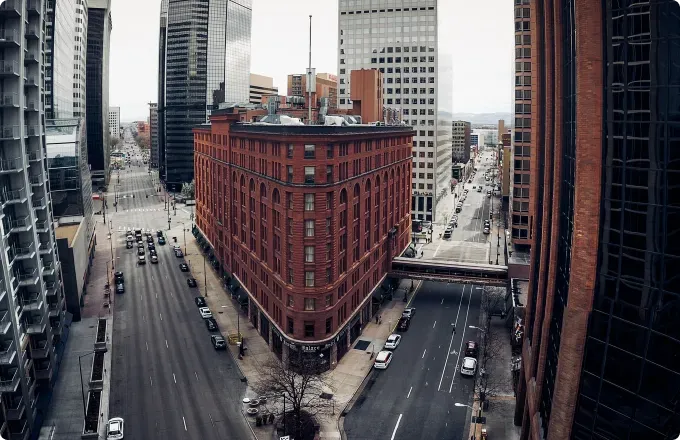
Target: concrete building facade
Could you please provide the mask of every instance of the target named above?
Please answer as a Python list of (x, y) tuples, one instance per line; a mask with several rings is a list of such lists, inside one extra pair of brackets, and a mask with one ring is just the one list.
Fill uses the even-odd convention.
[[(85, 118), (86, 114), (87, 62), (87, 55), (88, 11), (86, 0), (75, 0), (75, 33), (73, 37), (74, 54), (73, 61), (73, 117), (78, 118)], [(55, 2), (46, 2), (46, 7), (48, 11)]]
[(158, 136), (159, 132), (158, 121), (158, 105), (155, 103), (149, 103), (150, 111), (149, 121), (150, 131), (150, 149), (149, 168), (158, 168), (159, 158), (159, 143)]
[(680, 434), (680, 413), (678, 409), (680, 334), (677, 319), (680, 313), (680, 284), (676, 275), (680, 253), (680, 231), (676, 220), (680, 205), (676, 189), (680, 183), (678, 108), (680, 89), (674, 85), (680, 77), (676, 60), (680, 59), (680, 23), (680, 5), (674, 1), (643, 2), (633, 5), (585, 0), (531, 1), (532, 81), (536, 83), (531, 112), (532, 141), (530, 198), (534, 215), (528, 298), (523, 334), (522, 358), (515, 421), (522, 424), (522, 439), (572, 440), (611, 439), (676, 439)]
[(109, 107), (108, 117), (109, 127), (109, 132), (110, 136), (117, 139), (121, 138), (120, 110), (120, 107)]
[(410, 242), (410, 173), (413, 130), (404, 126), (293, 126), (240, 124), (241, 115), (226, 109), (213, 113), (210, 125), (194, 129), (196, 144), (196, 233), (215, 267), (224, 271), (224, 277), (231, 290), (245, 293), (250, 320), (278, 356), (286, 362), (296, 359), (311, 363), (320, 370), (331, 369), (361, 332), (361, 324), (370, 320), (372, 295), (384, 280), (392, 258), (402, 252)]
[(250, 73), (249, 98), (249, 102), (252, 104), (262, 104), (262, 97), (265, 95), (278, 95), (278, 88), (273, 86), (273, 78), (261, 75)]
[(73, 42), (76, 31), (76, 0), (65, 0), (57, 2), (45, 2), (46, 11), (45, 58), (45, 115), (46, 119), (72, 118), (74, 110), (73, 106), (75, 77), (74, 72), (74, 60), (75, 50)]
[(466, 121), (453, 121), (452, 126), (452, 158), (453, 162), (467, 163), (470, 159), (471, 133), (471, 123)]
[[(338, 80), (335, 75), (327, 73), (317, 73), (315, 82), (316, 86), (311, 98), (312, 108), (319, 108), (321, 98), (328, 98), (329, 108), (337, 108)], [(307, 78), (306, 74), (291, 74), (287, 76), (287, 96), (294, 96), (303, 97), (307, 106), (310, 98), (307, 89)]]

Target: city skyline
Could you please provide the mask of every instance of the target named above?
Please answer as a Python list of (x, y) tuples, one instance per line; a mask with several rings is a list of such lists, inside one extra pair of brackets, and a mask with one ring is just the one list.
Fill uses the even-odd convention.
[[(456, 15), (451, 18), (452, 36), (451, 49), (464, 42), (466, 57), (453, 61), (453, 112), (489, 113), (494, 112), (510, 112), (512, 108), (512, 69), (513, 53), (512, 2), (494, 0), (494, 6), (489, 8), (472, 5), (461, 5), (456, 8)], [(309, 14), (313, 15), (312, 24), (312, 64), (318, 72), (337, 74), (337, 51), (338, 5), (336, 0), (329, 5), (309, 0), (297, 0), (280, 4), (269, 0), (255, 0), (253, 4), (251, 73), (273, 77), (275, 87), (285, 94), (287, 74), (304, 72), (308, 64)], [(144, 120), (148, 117), (148, 102), (156, 102), (157, 94), (158, 31), (161, 0), (138, 3), (131, 0), (119, 0), (112, 8), (113, 19), (126, 23), (126, 32), (113, 32), (111, 38), (110, 105), (121, 107), (121, 123)], [(286, 22), (284, 38), (271, 38), (271, 29)]]

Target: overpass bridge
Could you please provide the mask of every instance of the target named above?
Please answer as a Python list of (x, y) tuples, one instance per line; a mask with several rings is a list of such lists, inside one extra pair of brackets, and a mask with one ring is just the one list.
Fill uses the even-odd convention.
[(389, 275), (396, 278), (408, 278), (429, 281), (437, 281), (464, 284), (471, 284), (492, 286), (507, 287), (508, 277), (508, 270), (507, 266), (477, 263), (446, 261), (441, 259), (432, 259), (401, 257), (395, 257), (391, 263)]

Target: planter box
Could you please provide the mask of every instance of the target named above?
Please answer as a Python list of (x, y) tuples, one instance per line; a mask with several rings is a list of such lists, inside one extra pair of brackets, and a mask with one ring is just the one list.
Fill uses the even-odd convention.
[(104, 369), (104, 352), (95, 352), (93, 359), (92, 366), (89, 383), (90, 390), (97, 390), (101, 391), (103, 389)]
[(94, 346), (95, 351), (102, 351), (106, 350), (106, 337), (107, 323), (106, 319), (99, 319), (97, 329), (96, 337), (95, 341)]
[(101, 391), (88, 391), (87, 409), (86, 412), (87, 416), (85, 420), (81, 437), (83, 439), (97, 439), (99, 436), (99, 419), (101, 400)]

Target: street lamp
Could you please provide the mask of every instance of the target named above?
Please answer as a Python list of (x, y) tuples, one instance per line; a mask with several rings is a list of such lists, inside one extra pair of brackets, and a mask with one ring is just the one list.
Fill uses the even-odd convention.
[(472, 325), (470, 325), (469, 328), (472, 329), (476, 329), (480, 331), (485, 334), (487, 333), (487, 331), (479, 327)]
[[(474, 426), (474, 431), (473, 436), (472, 438), (476, 439), (477, 430), (478, 418), (481, 417), (481, 406), (477, 417), (475, 417)], [(465, 404), (456, 402), (455, 404), (454, 402), (454, 406), (459, 407), (465, 407), (471, 409), (474, 413), (474, 409), (472, 406)]]
[[(81, 359), (84, 357), (94, 354), (97, 351), (91, 351), (89, 352), (79, 356), (78, 359), (80, 375), (81, 393), (83, 409), (84, 420), (86, 420), (86, 408), (84, 388), (83, 382), (82, 371)], [(108, 352), (106, 348), (101, 352), (105, 353)]]

